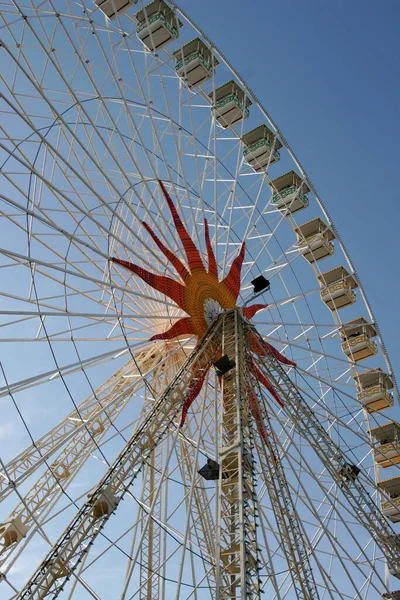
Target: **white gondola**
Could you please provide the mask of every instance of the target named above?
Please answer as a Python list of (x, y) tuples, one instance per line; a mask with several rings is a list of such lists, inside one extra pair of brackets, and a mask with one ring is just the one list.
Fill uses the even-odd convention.
[(256, 172), (260, 172), (266, 170), (269, 164), (271, 165), (279, 161), (280, 157), (280, 150), (283, 146), (273, 132), (264, 124), (245, 134), (241, 139), (244, 146), (243, 154), (245, 162), (251, 166)]
[(388, 500), (381, 500), (381, 508), (383, 515), (393, 522), (396, 522), (400, 521), (400, 476), (378, 482), (378, 487), (383, 490), (384, 490), (388, 497)]
[(393, 397), (389, 390), (393, 388), (393, 383), (390, 376), (378, 368), (359, 374), (355, 377), (358, 389), (357, 397), (358, 401), (366, 407), (368, 411), (379, 411), (393, 406)]
[(95, 503), (93, 503), (92, 513), (94, 518), (98, 519), (113, 512), (118, 504), (119, 499), (114, 494), (111, 485), (108, 485), (104, 490), (100, 497), (97, 498)]
[(3, 543), (3, 547), (6, 548), (21, 540), (22, 538), (26, 536), (28, 529), (22, 522), (20, 514), (10, 521), (0, 524), (0, 539)]
[(335, 236), (329, 227), (321, 218), (318, 217), (300, 226), (293, 228), (298, 238), (298, 247), (303, 256), (311, 263), (320, 260), (333, 254), (334, 250), (334, 247), (330, 240), (335, 239)]
[(137, 29), (137, 35), (146, 47), (153, 51), (160, 49), (173, 40), (178, 38), (179, 34), (179, 28), (183, 26), (175, 13), (163, 0), (154, 0), (135, 15), (138, 22)]
[(137, 4), (137, 0), (94, 0), (97, 7), (104, 13), (106, 17), (112, 20), (120, 16), (133, 5)]
[[(392, 563), (388, 564), (388, 570), (390, 574), (391, 575), (399, 579), (400, 579), (400, 563)], [(400, 539), (400, 537), (398, 534), (394, 534), (388, 536), (390, 542), (393, 543), (393, 541), (397, 544)], [(387, 596), (390, 598), (397, 598), (396, 594), (397, 592), (392, 592)], [(400, 600), (400, 591), (397, 593), (399, 593), (398, 599)]]
[(216, 119), (220, 124), (224, 128), (231, 126), (249, 116), (249, 108), (252, 103), (250, 99), (243, 90), (233, 79), (224, 84), (208, 95), (212, 106), (212, 112)]
[(400, 463), (400, 424), (396, 422), (391, 422), (369, 430), (372, 437), (380, 444), (375, 447), (373, 451), (376, 464), (383, 468), (387, 468)]
[(178, 76), (186, 82), (189, 87), (194, 87), (199, 85), (213, 76), (214, 71), (219, 62), (210, 49), (200, 38), (195, 38), (173, 53), (175, 60), (175, 70)]
[(400, 590), (396, 590), (396, 591), (389, 592), (382, 594), (382, 598), (385, 600), (400, 600)]
[(306, 194), (310, 191), (308, 186), (298, 174), (294, 171), (291, 171), (271, 181), (270, 186), (273, 193), (272, 200), (272, 204), (286, 216), (308, 207), (309, 202)]
[(378, 350), (377, 344), (371, 339), (377, 335), (376, 328), (372, 324), (368, 323), (364, 317), (360, 317), (344, 324), (339, 329), (339, 333), (342, 339), (342, 349), (345, 355), (355, 361), (359, 361), (370, 357), (377, 354)]
[(321, 298), (326, 305), (332, 310), (337, 310), (356, 302), (356, 295), (352, 290), (358, 287), (356, 280), (349, 273), (345, 267), (340, 266), (327, 272), (321, 274), (317, 276), (321, 287), (323, 288), (320, 293)]

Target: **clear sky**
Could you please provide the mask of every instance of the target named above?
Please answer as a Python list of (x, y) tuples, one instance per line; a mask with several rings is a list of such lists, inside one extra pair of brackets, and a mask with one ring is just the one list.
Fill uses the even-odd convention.
[[(400, 294), (400, 257), (397, 245), (400, 227), (399, 143), (400, 135), (399, 113), (400, 97), (400, 44), (399, 40), (400, 0), (246, 0), (178, 0), (182, 7), (215, 43), (245, 80), (280, 128), (309, 175), (337, 228), (360, 277), (380, 327), (394, 368), (400, 384), (400, 330), (397, 313)], [(35, 406), (35, 417), (50, 421), (60, 413), (61, 400), (57, 397), (58, 404), (53, 403), (41, 414)], [(113, 584), (114, 569), (109, 569), (103, 574), (111, 579), (104, 584), (110, 589)], [(79, 399), (83, 393), (78, 381), (69, 385)], [(30, 367), (42, 371), (33, 361), (41, 359), (38, 355), (31, 359)], [(31, 572), (31, 565), (22, 565), (23, 576)], [(72, 495), (82, 491), (71, 486)], [(65, 405), (70, 406), (70, 398), (65, 395)], [(86, 469), (94, 469), (89, 461)]]
[(307, 171), (338, 230), (360, 277), (382, 332), (396, 373), (400, 376), (400, 330), (398, 316), (400, 292), (400, 254), (398, 244), (400, 233), (400, 152), (399, 148), (400, 130), (399, 116), (400, 96), (400, 40), (399, 36), (400, 0), (280, 0), (273, 2), (262, 0), (204, 0), (200, 2), (182, 0), (181, 5), (216, 44), (253, 90), (284, 134)]

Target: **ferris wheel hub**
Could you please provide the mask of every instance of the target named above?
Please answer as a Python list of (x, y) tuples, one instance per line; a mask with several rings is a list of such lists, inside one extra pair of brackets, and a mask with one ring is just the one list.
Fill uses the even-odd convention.
[(223, 310), (221, 306), (217, 301), (212, 298), (207, 298), (204, 302), (203, 307), (205, 319), (209, 327), (216, 318), (220, 315)]

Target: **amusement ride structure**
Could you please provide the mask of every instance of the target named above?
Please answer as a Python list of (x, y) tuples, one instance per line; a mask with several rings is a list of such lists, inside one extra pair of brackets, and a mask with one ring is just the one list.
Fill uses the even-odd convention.
[(1, 309), (0, 596), (6, 600), (83, 599), (108, 600), (211, 599), (332, 600), (400, 599), (400, 541), (396, 524), (400, 519), (400, 424), (395, 421), (398, 389), (380, 332), (359, 279), (325, 207), (286, 140), (259, 101), (222, 54), (176, 2), (128, 0), (29, 0), (22, 4), (4, 0), (1, 12), (2, 101), (1, 170)]

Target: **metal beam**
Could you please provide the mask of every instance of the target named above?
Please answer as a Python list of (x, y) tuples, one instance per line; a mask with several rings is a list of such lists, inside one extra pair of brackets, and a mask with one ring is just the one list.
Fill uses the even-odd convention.
[(122, 451), (109, 468), (89, 498), (81, 508), (17, 598), (21, 600), (41, 600), (47, 597), (57, 597), (115, 510), (153, 451), (166, 434), (171, 424), (182, 407), (186, 397), (192, 393), (193, 388), (213, 359), (219, 347), (218, 339), (221, 329), (221, 321), (217, 321), (210, 329), (200, 343), (189, 357), (170, 385), (156, 402), (152, 411), (145, 418), (141, 426), (131, 437)]
[[(400, 540), (396, 533), (382, 513), (379, 507), (371, 496), (364, 482), (366, 474), (353, 477), (349, 476), (349, 467), (352, 463), (351, 457), (347, 457), (340, 446), (336, 444), (325, 429), (296, 386), (275, 357), (270, 353), (266, 352), (262, 337), (257, 332), (253, 326), (249, 326), (255, 337), (260, 352), (263, 356), (259, 360), (259, 365), (264, 371), (276, 393), (285, 400), (283, 410), (292, 421), (299, 434), (305, 438), (338, 486), (349, 503), (349, 507), (354, 517), (362, 527), (366, 528), (387, 560), (389, 569), (400, 573)], [(374, 481), (369, 480), (368, 485), (379, 491)]]

